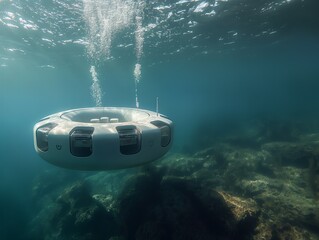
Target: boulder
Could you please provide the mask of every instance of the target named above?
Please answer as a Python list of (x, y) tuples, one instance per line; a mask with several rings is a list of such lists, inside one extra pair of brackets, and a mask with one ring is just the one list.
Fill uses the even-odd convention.
[(220, 192), (213, 189), (201, 186), (200, 182), (188, 178), (168, 176), (153, 179), (153, 176), (148, 174), (140, 174), (131, 179), (124, 188), (118, 200), (119, 208), (119, 214), (126, 239), (190, 239), (235, 239), (246, 238), (252, 235), (256, 226), (259, 212), (256, 204), (252, 199), (247, 200), (233, 196), (225, 192)]
[(78, 182), (65, 190), (57, 200), (57, 205), (55, 213), (51, 219), (53, 234), (58, 236), (61, 239), (79, 239), (83, 240), (104, 239), (108, 239), (116, 233), (116, 223), (113, 214), (105, 209), (102, 204), (101, 204), (91, 196), (90, 188), (88, 184), (84, 182)]

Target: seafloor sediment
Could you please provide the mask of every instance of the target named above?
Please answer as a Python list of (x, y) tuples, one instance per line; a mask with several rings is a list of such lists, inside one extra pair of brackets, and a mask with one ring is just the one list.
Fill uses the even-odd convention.
[(157, 240), (162, 239), (174, 240), (185, 239), (218, 239), (225, 240), (229, 239), (280, 240), (319, 239), (319, 134), (306, 132), (290, 133), (288, 137), (276, 137), (268, 131), (259, 131), (258, 134), (229, 135), (221, 137), (204, 148), (186, 154), (182, 153), (172, 152), (163, 159), (142, 167), (125, 170), (93, 173), (74, 172), (57, 169), (50, 170), (38, 176), (34, 183), (34, 216), (29, 228), (28, 238), (33, 239), (61, 239), (76, 240), (110, 239), (114, 240), (147, 239)]

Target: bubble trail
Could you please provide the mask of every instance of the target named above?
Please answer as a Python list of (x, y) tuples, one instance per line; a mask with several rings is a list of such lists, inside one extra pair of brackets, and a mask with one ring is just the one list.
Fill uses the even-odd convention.
[(95, 66), (98, 66), (102, 62), (112, 58), (111, 53), (112, 42), (116, 34), (117, 34), (134, 23), (134, 18), (136, 9), (136, 2), (133, 0), (83, 0), (83, 18), (87, 28), (87, 43), (86, 48), (87, 56), (92, 64), (90, 71), (92, 78), (91, 94), (96, 106), (102, 106), (102, 90), (101, 90), (97, 72)]
[(97, 107), (101, 107), (102, 105), (102, 93), (99, 80), (98, 77), (98, 75), (96, 71), (95, 66), (91, 66), (90, 71), (92, 77), (91, 94), (91, 95), (95, 102), (95, 104)]
[(102, 93), (95, 66), (99, 66), (101, 62), (112, 59), (111, 52), (112, 42), (115, 36), (123, 30), (135, 24), (135, 46), (136, 62), (133, 74), (135, 83), (135, 95), (136, 107), (139, 108), (138, 93), (138, 87), (141, 77), (141, 57), (143, 53), (144, 35), (145, 30), (142, 25), (143, 21), (143, 13), (145, 6), (145, 0), (83, 0), (83, 18), (87, 28), (87, 43), (86, 47), (87, 55), (90, 60), (92, 65), (90, 69), (92, 79), (91, 94), (97, 106), (102, 105)]
[(137, 3), (137, 11), (135, 19), (136, 27), (135, 36), (135, 40), (136, 48), (135, 46), (136, 52), (136, 58), (137, 64), (136, 62), (134, 70), (135, 90), (135, 94), (136, 108), (139, 108), (138, 91), (138, 85), (140, 81), (141, 75), (141, 69), (142, 67), (140, 61), (141, 57), (143, 53), (144, 35), (144, 29), (142, 25), (143, 17), (143, 10), (145, 5), (145, 1), (139, 0)]

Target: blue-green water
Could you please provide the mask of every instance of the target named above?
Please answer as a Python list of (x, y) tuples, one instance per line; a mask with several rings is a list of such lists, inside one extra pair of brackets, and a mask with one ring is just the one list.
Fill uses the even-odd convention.
[[(44, 116), (67, 109), (96, 106), (96, 98), (91, 89), (92, 83), (91, 66), (95, 66), (102, 95), (102, 106), (120, 106), (135, 107), (135, 64), (141, 64), (140, 80), (137, 85), (140, 108), (155, 110), (155, 98), (160, 98), (160, 112), (170, 117), (175, 122), (176, 130), (173, 151), (183, 151), (187, 145), (191, 152), (200, 149), (198, 138), (213, 140), (212, 129), (219, 128), (219, 132), (228, 132), (235, 126), (251, 119), (268, 119), (312, 123), (318, 121), (319, 87), (319, 16), (316, 10), (319, 6), (316, 0), (272, 0), (158, 1), (127, 0), (117, 1), (86, 1), (59, 0), (45, 1), (20, 0), (16, 1), (0, 0), (0, 96), (1, 122), (0, 159), (2, 165), (0, 169), (0, 239), (25, 239), (19, 234), (25, 230), (30, 222), (33, 203), (31, 198), (34, 178), (45, 171), (55, 168), (41, 160), (34, 151), (32, 129), (34, 124)], [(100, 13), (96, 7), (85, 13), (85, 7), (100, 5)], [(141, 18), (140, 26), (136, 21), (137, 16)], [(135, 31), (143, 31), (142, 35), (137, 36)], [(203, 130), (197, 134), (199, 128), (208, 128)], [(95, 47), (90, 51), (90, 44)], [(315, 126), (312, 131), (319, 131)]]

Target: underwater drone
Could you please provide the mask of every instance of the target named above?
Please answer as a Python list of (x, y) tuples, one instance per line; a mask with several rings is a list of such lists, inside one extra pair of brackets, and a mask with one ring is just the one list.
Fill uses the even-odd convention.
[(165, 116), (156, 112), (133, 108), (96, 107), (88, 108), (74, 109), (57, 113), (46, 117), (40, 120), (34, 127), (34, 143), (35, 149), (41, 158), (54, 165), (65, 168), (81, 170), (105, 170), (127, 168), (144, 164), (155, 160), (166, 154), (172, 145), (173, 125), (172, 121)]

